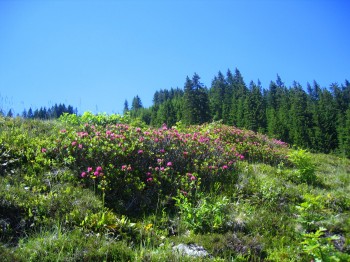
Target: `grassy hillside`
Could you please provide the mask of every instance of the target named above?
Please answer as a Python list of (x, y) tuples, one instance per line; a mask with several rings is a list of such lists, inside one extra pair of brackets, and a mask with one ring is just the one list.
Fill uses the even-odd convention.
[[(0, 118), (0, 252), (2, 261), (312, 261), (350, 261), (350, 160), (331, 155), (311, 154), (303, 150), (294, 150), (284, 143), (247, 130), (242, 130), (217, 123), (187, 127), (178, 124), (172, 128), (164, 126), (160, 129), (151, 128), (119, 116), (110, 116), (85, 114), (81, 117), (66, 115), (58, 121), (44, 121)], [(195, 257), (183, 256), (172, 248), (181, 243), (194, 243), (203, 247), (211, 255), (206, 257)]]

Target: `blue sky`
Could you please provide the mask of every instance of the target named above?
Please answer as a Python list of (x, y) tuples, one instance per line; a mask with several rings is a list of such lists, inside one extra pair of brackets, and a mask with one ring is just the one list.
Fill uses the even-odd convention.
[(221, 70), (225, 75), (228, 69), (239, 69), (246, 83), (260, 79), (265, 89), (278, 74), (288, 87), (295, 80), (305, 86), (315, 80), (324, 88), (335, 82), (344, 83), (345, 79), (350, 80), (350, 1), (323, 0), (267, 1), (203, 0), (153, 1), (45, 0), (0, 0), (0, 107), (4, 110), (13, 109), (17, 114), (28, 108), (49, 107), (56, 103), (63, 103), (77, 107), (80, 113), (85, 111), (115, 113), (122, 113), (125, 98), (131, 103), (132, 98), (138, 94), (146, 108), (151, 105), (155, 91), (175, 87), (183, 88), (186, 77), (198, 72), (202, 82), (209, 87), (214, 76)]

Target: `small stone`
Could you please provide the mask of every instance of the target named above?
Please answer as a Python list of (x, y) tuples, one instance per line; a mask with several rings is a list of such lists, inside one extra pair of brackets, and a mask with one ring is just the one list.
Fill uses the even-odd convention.
[(210, 257), (210, 254), (201, 246), (194, 244), (187, 244), (189, 245), (183, 244), (182, 243), (178, 245), (173, 247), (173, 250), (183, 255), (186, 255), (194, 257)]

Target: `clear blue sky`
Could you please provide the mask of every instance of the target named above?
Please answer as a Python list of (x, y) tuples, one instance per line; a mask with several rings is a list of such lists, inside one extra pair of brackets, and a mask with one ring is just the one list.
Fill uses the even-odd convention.
[(5, 110), (11, 108), (20, 114), (26, 108), (50, 107), (55, 103), (63, 103), (77, 107), (80, 113), (88, 110), (93, 112), (122, 113), (124, 100), (128, 100), (130, 105), (133, 97), (139, 95), (145, 107), (151, 106), (155, 91), (175, 87), (183, 88), (186, 76), (192, 77), (194, 72), (198, 73), (207, 88), (219, 70), (226, 74), (228, 67), (233, 72), (237, 66), (247, 83), (260, 79), (265, 89), (278, 73), (287, 86), (291, 86), (294, 79), (304, 85), (315, 80), (323, 87), (328, 87), (332, 82), (344, 83), (345, 79), (350, 80), (350, 1), (328, 0), (241, 1), (207, 0), (157, 1), (45, 0), (0, 0), (0, 105)]

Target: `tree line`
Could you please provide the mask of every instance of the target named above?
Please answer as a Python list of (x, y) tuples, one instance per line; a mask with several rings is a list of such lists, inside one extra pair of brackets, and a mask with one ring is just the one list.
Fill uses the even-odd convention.
[(171, 126), (180, 121), (187, 125), (200, 124), (213, 121), (221, 121), (225, 124), (247, 129), (266, 134), (298, 147), (307, 148), (312, 151), (325, 153), (336, 152), (350, 157), (350, 83), (346, 79), (344, 84), (332, 83), (328, 88), (322, 87), (315, 81), (307, 84), (306, 88), (302, 87), (300, 83), (294, 81), (292, 85), (287, 87), (278, 75), (276, 81), (271, 81), (268, 88), (263, 88), (260, 82), (251, 81), (247, 87), (239, 70), (237, 68), (233, 74), (229, 69), (225, 75), (220, 72), (215, 76), (209, 88), (200, 82), (200, 76), (195, 73), (192, 78), (187, 77), (183, 89), (175, 88), (156, 91), (153, 98), (153, 105), (145, 109), (138, 95), (134, 97), (130, 109), (127, 99), (124, 105), (124, 113), (128, 112), (132, 118), (140, 118), (149, 125), (158, 126), (165, 124)]
[[(63, 113), (76, 114), (77, 114), (77, 108), (74, 109), (71, 105), (66, 106), (65, 104), (56, 104), (53, 106), (47, 109), (46, 107), (41, 107), (38, 109), (33, 110), (32, 108), (27, 109), (29, 110), (24, 109), (21, 115), (21, 117), (28, 119), (52, 119), (59, 118)], [(6, 115), (1, 109), (0, 111), (0, 115), (2, 115), (8, 117), (14, 117), (14, 115), (12, 109), (9, 109), (9, 110)]]

